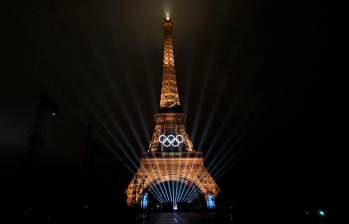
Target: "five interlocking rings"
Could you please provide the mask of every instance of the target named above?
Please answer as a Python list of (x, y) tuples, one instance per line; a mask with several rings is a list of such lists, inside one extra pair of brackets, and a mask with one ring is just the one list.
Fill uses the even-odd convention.
[(182, 135), (175, 135), (177, 136), (171, 135), (167, 135), (169, 136), (164, 135), (160, 135), (159, 137), (159, 141), (163, 146), (168, 147), (172, 146), (174, 147), (178, 147), (180, 143), (181, 143), (185, 140), (184, 139)]

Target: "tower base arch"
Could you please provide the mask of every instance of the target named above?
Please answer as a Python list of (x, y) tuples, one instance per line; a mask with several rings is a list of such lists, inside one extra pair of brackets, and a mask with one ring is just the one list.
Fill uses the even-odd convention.
[(160, 157), (143, 157), (141, 160), (141, 164), (128, 186), (126, 191), (127, 199), (127, 205), (131, 206), (139, 203), (145, 190), (151, 185), (167, 181), (179, 181), (185, 183), (191, 183), (195, 184), (206, 198), (210, 196), (215, 198), (219, 192), (219, 188), (214, 180), (204, 166), (203, 162), (203, 158), (200, 153), (180, 153), (187, 155), (175, 156), (170, 156), (166, 157), (163, 155)]

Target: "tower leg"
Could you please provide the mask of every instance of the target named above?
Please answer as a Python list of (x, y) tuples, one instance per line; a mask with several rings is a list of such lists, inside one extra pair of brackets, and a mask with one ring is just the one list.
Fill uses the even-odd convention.
[(148, 193), (146, 192), (143, 196), (141, 200), (141, 208), (143, 209), (147, 209), (148, 207)]
[(207, 207), (209, 209), (214, 209), (215, 207), (215, 199), (213, 195), (214, 194), (209, 193), (209, 195), (208, 193), (206, 197)]

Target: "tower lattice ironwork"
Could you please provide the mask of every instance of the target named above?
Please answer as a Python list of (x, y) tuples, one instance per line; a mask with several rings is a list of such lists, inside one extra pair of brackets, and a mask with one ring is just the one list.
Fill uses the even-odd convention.
[(151, 185), (155, 185), (167, 181), (178, 181), (189, 184), (195, 184), (201, 191), (205, 195), (206, 199), (216, 197), (219, 191), (219, 187), (204, 166), (202, 153), (194, 151), (193, 145), (185, 129), (185, 115), (180, 103), (176, 79), (175, 70), (172, 33), (173, 27), (173, 19), (165, 18), (162, 23), (164, 34), (163, 68), (162, 83), (160, 102), (160, 110), (154, 115), (155, 121), (155, 127), (149, 149), (143, 153), (140, 166), (128, 186), (126, 191), (127, 199), (127, 203), (129, 206), (140, 203), (141, 198), (145, 190)]

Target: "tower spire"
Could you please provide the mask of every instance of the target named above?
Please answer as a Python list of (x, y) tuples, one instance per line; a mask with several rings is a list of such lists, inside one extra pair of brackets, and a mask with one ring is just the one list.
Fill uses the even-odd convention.
[(164, 41), (163, 64), (163, 69), (162, 84), (160, 102), (160, 109), (166, 108), (170, 108), (179, 107), (180, 105), (178, 90), (176, 80), (174, 60), (173, 45), (172, 35), (173, 23), (171, 18), (167, 17), (163, 19), (162, 25), (164, 32)]

